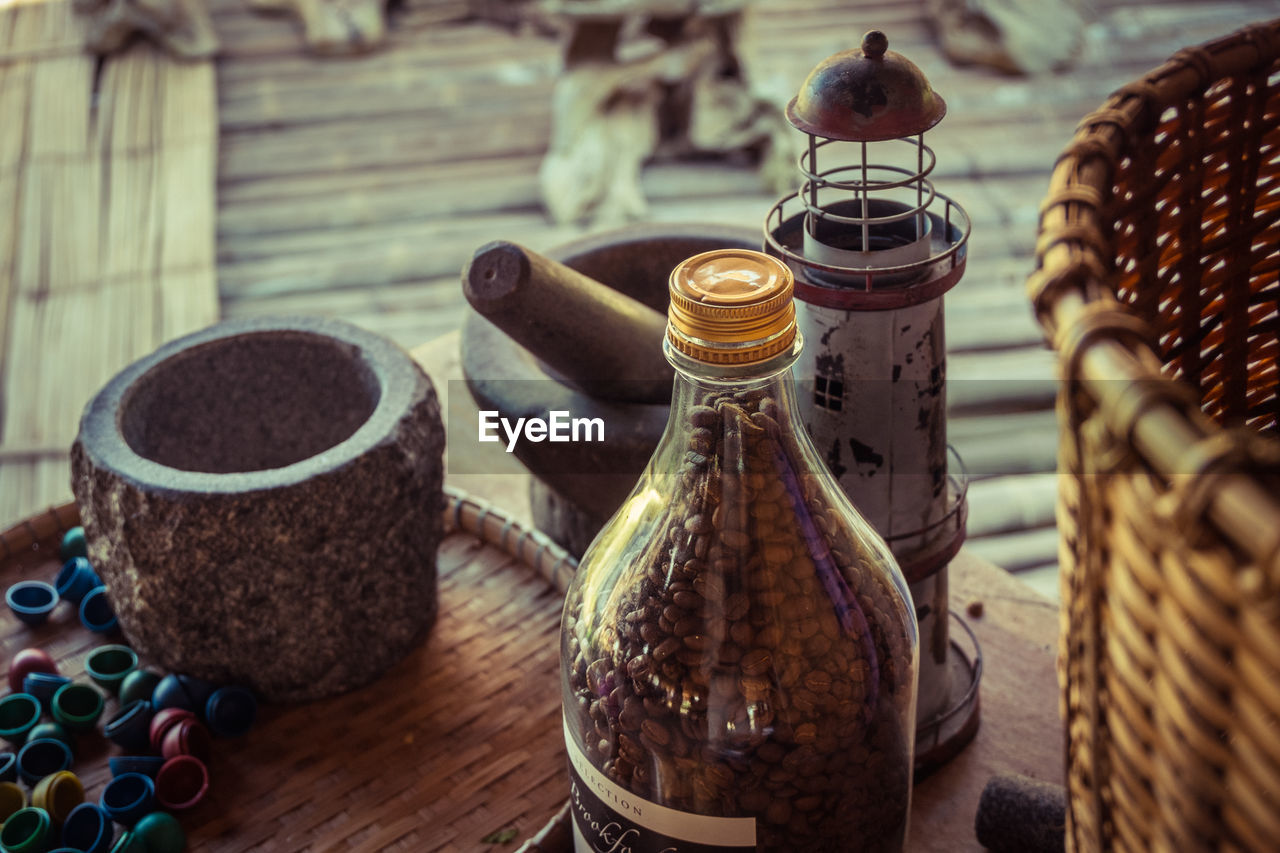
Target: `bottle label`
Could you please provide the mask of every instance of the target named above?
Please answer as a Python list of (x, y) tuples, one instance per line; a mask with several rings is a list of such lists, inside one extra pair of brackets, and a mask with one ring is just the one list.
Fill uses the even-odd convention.
[(753, 853), (756, 849), (755, 818), (730, 818), (696, 815), (668, 808), (639, 797), (615, 784), (589, 762), (568, 729), (566, 720), (565, 741), (569, 757), (571, 810), (573, 820), (575, 853)]

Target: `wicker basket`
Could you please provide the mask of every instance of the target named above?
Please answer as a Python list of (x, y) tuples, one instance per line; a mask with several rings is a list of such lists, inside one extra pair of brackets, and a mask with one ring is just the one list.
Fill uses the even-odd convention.
[(1069, 785), (1068, 841), (1074, 850), (1276, 850), (1280, 838), (1280, 392), (1280, 19), (1183, 52), (1152, 73), (1119, 91), (1085, 121), (1057, 164), (1043, 211), (1031, 297), (1062, 366), (1059, 518), (1063, 605), (1059, 669)]

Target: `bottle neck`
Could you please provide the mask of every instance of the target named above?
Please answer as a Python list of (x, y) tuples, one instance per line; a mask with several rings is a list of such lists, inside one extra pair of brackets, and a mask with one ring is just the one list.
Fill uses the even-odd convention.
[(671, 411), (672, 419), (683, 418), (683, 413), (691, 407), (705, 404), (709, 398), (723, 392), (747, 392), (771, 398), (775, 401), (782, 419), (795, 424), (800, 423), (791, 370), (801, 351), (802, 342), (798, 334), (794, 343), (789, 349), (766, 360), (742, 365), (725, 365), (713, 364), (696, 359), (674, 348), (669, 341), (664, 343), (664, 354), (675, 369)]
[(726, 365), (709, 363), (692, 357), (675, 348), (669, 341), (664, 340), (664, 354), (675, 369), (678, 382), (683, 381), (705, 389), (725, 388), (764, 387), (780, 381), (790, 382), (790, 369), (799, 357), (802, 346), (801, 336), (797, 333), (793, 345), (787, 350), (762, 361), (745, 364)]

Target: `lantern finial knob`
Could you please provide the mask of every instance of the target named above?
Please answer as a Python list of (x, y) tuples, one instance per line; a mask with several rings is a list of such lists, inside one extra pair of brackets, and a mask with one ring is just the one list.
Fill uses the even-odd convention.
[(861, 45), (830, 56), (811, 71), (797, 95), (786, 107), (786, 116), (794, 127), (812, 136), (849, 141), (874, 141), (906, 138), (920, 134), (936, 125), (946, 113), (945, 102), (932, 88), (922, 71), (902, 55), (888, 48), (889, 40), (881, 30), (870, 30), (864, 35)]
[(877, 30), (870, 30), (864, 35), (861, 47), (864, 56), (869, 59), (882, 59), (888, 47), (888, 39), (884, 32)]

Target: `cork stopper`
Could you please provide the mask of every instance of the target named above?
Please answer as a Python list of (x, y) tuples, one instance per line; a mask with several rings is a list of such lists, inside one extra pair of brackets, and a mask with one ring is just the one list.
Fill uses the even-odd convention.
[(780, 261), (764, 253), (740, 249), (724, 249), (699, 254), (683, 262), (672, 271), (669, 284), (671, 302), (669, 311), (668, 338), (676, 349), (698, 360), (715, 364), (744, 364), (763, 360), (791, 348), (796, 332), (792, 272)]

